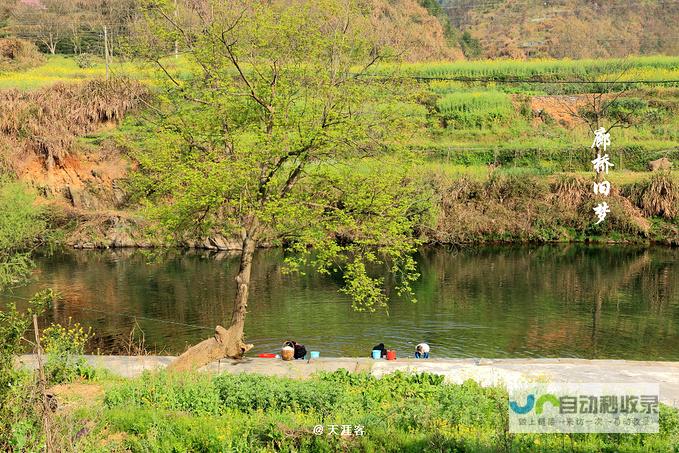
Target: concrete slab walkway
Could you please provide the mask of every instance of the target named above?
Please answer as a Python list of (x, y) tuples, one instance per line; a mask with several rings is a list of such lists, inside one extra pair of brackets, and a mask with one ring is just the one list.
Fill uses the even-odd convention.
[[(251, 373), (296, 378), (307, 378), (317, 372), (345, 369), (351, 372), (369, 372), (378, 377), (399, 370), (409, 372), (429, 372), (443, 375), (448, 382), (461, 383), (468, 379), (474, 380), (485, 386), (496, 385), (509, 385), (523, 382), (622, 383), (658, 383), (660, 387), (660, 396), (663, 403), (679, 408), (679, 362), (654, 362), (615, 360), (553, 359), (431, 359), (427, 360), (405, 359), (390, 361), (365, 358), (325, 358), (287, 362), (277, 359), (248, 358), (241, 360), (223, 360), (204, 367), (207, 372)], [(175, 358), (170, 356), (88, 356), (87, 360), (92, 365), (125, 377), (139, 376), (143, 371), (162, 369)], [(20, 356), (20, 365), (27, 368), (34, 368), (38, 365), (34, 355)]]

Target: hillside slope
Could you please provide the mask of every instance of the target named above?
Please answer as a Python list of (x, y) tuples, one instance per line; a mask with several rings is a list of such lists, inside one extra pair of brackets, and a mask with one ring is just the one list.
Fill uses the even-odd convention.
[(679, 18), (679, 1), (650, 0), (638, 2), (615, 0), (608, 2), (594, 2), (590, 0), (550, 0), (544, 1), (520, 0), (443, 0), (442, 6), (447, 12), (453, 26), (469, 33), (481, 42), (484, 56), (493, 58), (502, 57), (518, 58), (535, 57), (577, 58), (622, 57), (629, 55), (660, 54), (679, 55), (679, 33), (676, 28)]
[(451, 46), (441, 22), (415, 0), (372, 0), (373, 9), (372, 20), (376, 28), (384, 38), (387, 43), (404, 51), (403, 57), (407, 61), (456, 60), (465, 58), (459, 46)]

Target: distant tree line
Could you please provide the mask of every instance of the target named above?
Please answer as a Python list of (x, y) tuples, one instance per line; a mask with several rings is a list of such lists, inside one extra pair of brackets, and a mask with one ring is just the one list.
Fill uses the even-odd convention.
[(35, 42), (42, 52), (53, 54), (58, 53), (70, 54), (93, 53), (102, 53), (104, 45), (104, 31), (106, 27), (109, 48), (115, 51), (118, 38), (129, 34), (130, 28), (136, 19), (139, 10), (137, 0), (10, 0), (0, 8), (0, 36), (14, 36)]
[[(43, 53), (54, 54), (104, 53), (104, 35), (106, 34), (108, 46), (114, 55), (122, 50), (121, 45), (132, 42), (147, 32), (143, 28), (143, 17), (150, 12), (148, 8), (151, 3), (140, 0), (4, 0), (0, 6), (0, 37), (17, 37), (33, 41)], [(460, 42), (462, 34), (450, 27), (445, 13), (436, 1), (406, 0), (361, 0), (362, 7), (372, 9), (372, 23), (384, 42), (400, 42), (405, 50), (403, 56), (406, 61), (419, 61), (459, 59), (462, 55)], [(212, 16), (210, 0), (169, 0), (169, 7), (182, 25), (189, 28), (200, 27)], [(167, 52), (177, 51), (174, 45)], [(465, 42), (471, 39), (471, 35), (466, 35)], [(178, 42), (179, 52), (183, 43)]]
[(482, 56), (482, 47), (480, 41), (476, 38), (468, 31), (462, 32), (459, 27), (455, 26), (450, 16), (439, 0), (419, 0), (420, 5), (427, 9), (430, 14), (438, 19), (442, 26), (448, 43), (452, 47), (460, 47), (463, 53), (466, 58), (478, 58)]
[[(552, 0), (538, 1), (516, 0), (420, 0), (421, 4), (431, 10), (437, 9), (442, 11), (450, 23), (450, 27), (460, 33), (460, 45), (465, 55), (471, 56), (478, 51), (483, 57), (492, 58), (599, 58), (657, 54), (679, 55), (679, 33), (676, 25), (679, 21), (679, 2), (666, 0), (595, 2), (587, 0)], [(463, 33), (467, 33), (466, 39), (462, 39)]]
[[(599, 58), (651, 54), (679, 55), (679, 33), (676, 28), (679, 18), (679, 2), (655, 0), (640, 3), (627, 1), (600, 4), (582, 0), (552, 0), (537, 2), (521, 0), (365, 0), (365, 4), (372, 6), (378, 26), (387, 34), (400, 35), (402, 40), (412, 45), (410, 61), (434, 59), (480, 58), (531, 58), (535, 57), (572, 58)], [(0, 36), (14, 36), (31, 40), (45, 53), (103, 53), (105, 26), (109, 45), (115, 55), (122, 37), (130, 36), (141, 15), (140, 0), (3, 0), (0, 4)], [(208, 3), (204, 0), (178, 0), (178, 10), (198, 11)], [(422, 16), (423, 7), (432, 17)]]

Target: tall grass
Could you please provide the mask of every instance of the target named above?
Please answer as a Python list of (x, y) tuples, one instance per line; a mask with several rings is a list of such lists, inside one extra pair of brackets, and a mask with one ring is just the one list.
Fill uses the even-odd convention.
[(453, 122), (460, 126), (469, 127), (485, 127), (502, 122), (510, 117), (514, 111), (511, 101), (508, 95), (498, 91), (481, 91), (477, 92), (454, 92), (446, 94), (437, 100), (437, 108), (445, 119)]
[(60, 164), (69, 152), (75, 137), (94, 130), (103, 123), (120, 121), (126, 112), (136, 107), (147, 94), (147, 89), (138, 82), (122, 79), (92, 80), (82, 84), (58, 84), (52, 87), (30, 92), (11, 90), (0, 91), (0, 139), (19, 142), (14, 147), (34, 152), (43, 158), (48, 169)]
[(0, 71), (21, 70), (40, 65), (44, 62), (44, 57), (33, 43), (25, 40), (13, 38), (0, 39)]
[(666, 171), (654, 174), (650, 179), (633, 184), (623, 188), (623, 193), (630, 198), (642, 210), (645, 215), (663, 217), (667, 219), (673, 219), (679, 215), (679, 188), (676, 180), (671, 173)]
[[(401, 71), (406, 74), (424, 77), (453, 77), (474, 78), (481, 77), (502, 80), (510, 78), (528, 79), (537, 78), (548, 80), (560, 80), (577, 78), (592, 79), (602, 75), (626, 73), (648, 80), (657, 80), (659, 75), (676, 78), (679, 74), (679, 57), (669, 56), (646, 56), (621, 59), (546, 60), (532, 60), (528, 61), (514, 60), (466, 61), (432, 63), (417, 63), (400, 66)], [(394, 66), (383, 66), (380, 70), (385, 71), (394, 70)]]
[[(81, 68), (74, 57), (60, 55), (47, 57), (45, 64), (22, 71), (0, 72), (0, 89), (14, 88), (24, 90), (33, 90), (54, 85), (60, 82), (80, 82), (105, 77), (106, 69), (103, 59), (96, 59), (91, 67)], [(138, 61), (125, 61), (116, 59), (110, 65), (110, 76), (121, 77), (152, 83), (157, 79), (157, 68), (153, 68)], [(180, 58), (169, 57), (163, 60), (165, 67), (176, 78), (186, 78), (192, 66), (185, 58), (180, 56)]]

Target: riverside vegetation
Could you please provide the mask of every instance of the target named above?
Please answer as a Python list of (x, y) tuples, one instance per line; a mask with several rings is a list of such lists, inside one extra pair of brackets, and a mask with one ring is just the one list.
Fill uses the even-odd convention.
[[(77, 360), (86, 336), (77, 325), (71, 328), (57, 327), (45, 331), (48, 355), (47, 368), (61, 372), (48, 374), (49, 392), (53, 396), (49, 430), (52, 446), (61, 451), (123, 452), (176, 451), (297, 451), (301, 452), (336, 451), (406, 451), (411, 452), (448, 451), (490, 452), (615, 451), (628, 452), (675, 451), (679, 446), (679, 410), (660, 405), (660, 429), (658, 434), (513, 434), (508, 431), (508, 396), (503, 388), (484, 388), (470, 380), (460, 385), (444, 383), (442, 376), (427, 373), (415, 374), (394, 373), (378, 379), (368, 374), (340, 371), (319, 374), (305, 380), (249, 375), (149, 372), (135, 379), (121, 379), (86, 366)], [(40, 451), (45, 441), (45, 431), (41, 423), (42, 410), (29, 372), (12, 370), (14, 379), (9, 392), (3, 393), (3, 420), (9, 422), (0, 432), (0, 444), (5, 450)], [(341, 436), (342, 425), (351, 425), (350, 431)], [(323, 433), (313, 432), (317, 425), (323, 426)], [(3, 367), (0, 377), (9, 371)]]
[[(305, 380), (242, 374), (230, 374), (147, 372), (137, 378), (124, 379), (90, 367), (81, 357), (86, 341), (91, 334), (78, 325), (49, 327), (42, 332), (42, 341), (47, 354), (45, 368), (50, 405), (43, 406), (36, 373), (14, 368), (12, 362), (21, 338), (25, 336), (32, 313), (39, 313), (53, 297), (49, 292), (35, 297), (30, 310), (23, 312), (12, 308), (0, 312), (0, 353), (1, 406), (0, 447), (5, 451), (43, 451), (48, 435), (54, 451), (122, 452), (175, 451), (217, 452), (222, 451), (296, 451), (300, 452), (367, 451), (421, 452), (448, 451), (488, 452), (618, 451), (623, 452), (667, 452), (679, 449), (679, 411), (660, 404), (658, 434), (513, 434), (508, 431), (508, 396), (504, 389), (495, 387), (483, 388), (471, 380), (459, 385), (445, 383), (442, 376), (427, 373), (415, 374), (394, 373), (378, 378), (362, 373), (350, 373), (344, 370), (319, 374)], [(350, 432), (341, 436), (342, 425), (351, 425)], [(323, 427), (323, 434), (313, 431), (318, 424)], [(333, 424), (338, 434), (330, 433)]]
[[(677, 77), (679, 62), (675, 57), (639, 57), (626, 60), (600, 60), (585, 62), (488, 62), (402, 65), (399, 69), (405, 74), (462, 78), (489, 77), (488, 83), (436, 80), (418, 84), (423, 112), (415, 109), (408, 113), (429, 123), (426, 131), (401, 142), (420, 160), (416, 178), (433, 191), (434, 209), (418, 229), (424, 240), (442, 244), (493, 241), (560, 241), (607, 240), (677, 244), (677, 170), (648, 174), (647, 162), (663, 157), (676, 161), (679, 156), (678, 137), (679, 88), (667, 84), (612, 87), (595, 81), (629, 77), (649, 81)], [(39, 86), (26, 93), (13, 90), (3, 93), (1, 161), (6, 169), (30, 183), (63, 208), (56, 218), (63, 225), (72, 225), (70, 243), (108, 246), (117, 242), (105, 212), (120, 214), (127, 243), (148, 244), (135, 233), (135, 197), (124, 196), (127, 163), (136, 140), (154, 134), (146, 108), (149, 88), (159, 84), (152, 70), (127, 62), (115, 65), (128, 79), (142, 82), (100, 81), (73, 84), (79, 80), (104, 76), (100, 60), (94, 67), (81, 70), (73, 59), (55, 55), (34, 68), (47, 78), (33, 79), (30, 72), (10, 72), (0, 75), (0, 85), (8, 87)], [(614, 188), (614, 204), (618, 205), (607, 224), (592, 227), (589, 192), (591, 131), (578, 115), (587, 110), (587, 96), (602, 90), (612, 90), (610, 97), (622, 93), (609, 108), (603, 122), (626, 121), (623, 128), (613, 129), (612, 159), (616, 166), (609, 176)], [(189, 78), (188, 63), (182, 58), (167, 61), (167, 68), (179, 79)], [(507, 78), (574, 81), (569, 83), (501, 82)], [(61, 159), (53, 173), (64, 174), (56, 180), (39, 167)], [(36, 107), (42, 114), (27, 122), (22, 119)], [(462, 225), (450, 223), (450, 213), (463, 216)], [(567, 200), (560, 209), (552, 209), (556, 200)]]
[[(73, 440), (78, 450), (97, 451), (407, 451), (506, 451), (544, 452), (565, 450), (580, 452), (603, 451), (673, 451), (679, 444), (679, 412), (661, 405), (659, 433), (634, 435), (616, 434), (530, 435), (509, 433), (507, 426), (507, 393), (501, 388), (483, 388), (471, 381), (459, 385), (445, 384), (440, 376), (429, 374), (410, 375), (397, 373), (377, 379), (367, 374), (352, 374), (341, 370), (333, 373), (323, 373), (305, 381), (252, 375), (149, 374), (124, 382), (102, 380), (103, 394), (94, 405), (77, 403), (64, 410), (64, 420), (75, 424), (67, 429), (69, 433), (87, 432)], [(352, 425), (352, 433), (344, 436), (328, 433), (331, 425)], [(313, 434), (312, 428), (321, 424), (326, 431), (321, 435)], [(365, 435), (355, 435), (355, 426), (361, 426)], [(77, 395), (71, 394), (72, 401), (77, 401)]]
[[(645, 171), (648, 161), (663, 157), (676, 161), (679, 100), (678, 57), (649, 57), (581, 62), (381, 64), (400, 54), (398, 33), (374, 27), (372, 11), (357, 1), (346, 11), (336, 2), (324, 0), (321, 8), (308, 2), (240, 3), (244, 10), (216, 7), (204, 29), (195, 26), (203, 11), (182, 10), (183, 23), (174, 23), (175, 2), (157, 1), (140, 23), (139, 40), (130, 44), (128, 60), (113, 64), (111, 81), (89, 80), (105, 73), (97, 58), (43, 57), (24, 42), (3, 42), (1, 86), (12, 89), (0, 95), (0, 206), (0, 277), (3, 290), (20, 283), (31, 273), (31, 249), (53, 242), (53, 231), (65, 231), (71, 244), (97, 246), (153, 244), (138, 231), (152, 231), (157, 245), (183, 244), (208, 237), (236, 238), (243, 251), (230, 326), (191, 350), (178, 367), (187, 368), (224, 356), (239, 357), (249, 349), (243, 338), (252, 255), (257, 244), (288, 247), (288, 270), (298, 271), (308, 264), (326, 275), (342, 273), (343, 290), (360, 310), (383, 309), (390, 290), (407, 297), (417, 276), (412, 254), (421, 243), (461, 244), (494, 241), (623, 241), (679, 243), (677, 176), (669, 169), (651, 174)], [(52, 414), (33, 375), (13, 369), (13, 358), (24, 346), (31, 315), (40, 313), (56, 296), (49, 291), (36, 295), (25, 313), (11, 304), (1, 314), (2, 448), (40, 451), (46, 442), (63, 449), (157, 451), (282, 450), (286, 451), (401, 450), (520, 451), (673, 451), (679, 446), (679, 415), (663, 406), (659, 435), (512, 435), (507, 432), (507, 395), (502, 389), (442, 384), (440, 377), (393, 375), (382, 379), (339, 373), (318, 376), (304, 383), (284, 379), (183, 374), (150, 374), (127, 382), (103, 375), (76, 358), (88, 336), (77, 326), (54, 326), (44, 331), (50, 384), (77, 379), (84, 386), (52, 389), (65, 402), (88, 389), (96, 389), (79, 403), (66, 404)], [(604, 224), (593, 225), (589, 167), (592, 119), (622, 126), (613, 130), (611, 213)], [(316, 436), (308, 431), (318, 423), (363, 425), (368, 436)], [(182, 38), (185, 52), (182, 58), (166, 57)], [(385, 279), (370, 272), (381, 265), (395, 278)]]

